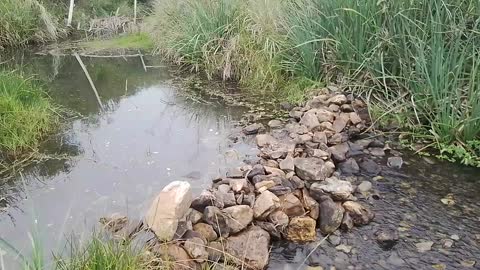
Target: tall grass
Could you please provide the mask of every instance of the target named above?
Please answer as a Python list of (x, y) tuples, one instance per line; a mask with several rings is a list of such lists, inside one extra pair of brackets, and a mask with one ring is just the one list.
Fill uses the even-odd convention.
[(37, 0), (2, 0), (0, 3), (0, 47), (15, 46), (20, 46), (32, 42), (43, 42), (55, 40), (59, 35), (60, 33), (58, 17), (49, 12), (42, 3)]
[(480, 136), (479, 72), (480, 48), (480, 2), (475, 0), (431, 0), (417, 1), (407, 0), (389, 1), (367, 0), (296, 0), (288, 1), (252, 0), (248, 1), (214, 0), (190, 1), (157, 0), (155, 11), (151, 19), (154, 23), (152, 32), (156, 39), (158, 48), (169, 57), (196, 70), (205, 70), (210, 77), (216, 76), (240, 81), (244, 86), (274, 91), (274, 95), (283, 97), (287, 95), (297, 100), (304, 94), (305, 89), (319, 82), (332, 82), (350, 85), (354, 91), (373, 97), (371, 100), (389, 116), (400, 114), (407, 120), (403, 125), (433, 142), (432, 146), (442, 149), (453, 147), (462, 149), (473, 157), (474, 162), (464, 162), (471, 164), (480, 164), (478, 148)]
[(26, 77), (18, 72), (4, 71), (0, 71), (0, 154), (0, 161), (17, 157), (27, 151), (36, 150), (43, 137), (54, 129), (58, 121), (57, 110), (39, 84), (31, 78)]

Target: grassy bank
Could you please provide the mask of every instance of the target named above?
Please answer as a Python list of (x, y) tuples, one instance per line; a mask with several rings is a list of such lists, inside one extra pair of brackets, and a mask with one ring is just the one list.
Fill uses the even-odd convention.
[(238, 80), (246, 88), (260, 89), (281, 99), (302, 100), (309, 88), (320, 83), (338, 83), (348, 86), (349, 90), (364, 95), (375, 110), (378, 122), (394, 122), (414, 134), (413, 140), (424, 139), (429, 146), (440, 150), (440, 156), (472, 165), (480, 165), (480, 83), (479, 79), (480, 49), (479, 2), (472, 0), (379, 1), (331, 0), (258, 1), (210, 0), (201, 1), (187, 0), (161, 0), (156, 3), (154, 14), (150, 17), (151, 32), (160, 50), (169, 58), (192, 69), (205, 71), (210, 77)]
[[(5, 165), (4, 162), (11, 161), (23, 156), (24, 154), (33, 152), (37, 149), (40, 142), (43, 137), (54, 129), (58, 122), (57, 108), (52, 103), (40, 85), (31, 78), (26, 77), (18, 72), (0, 71), (0, 165)], [(0, 166), (0, 171), (2, 170), (2, 166)]]

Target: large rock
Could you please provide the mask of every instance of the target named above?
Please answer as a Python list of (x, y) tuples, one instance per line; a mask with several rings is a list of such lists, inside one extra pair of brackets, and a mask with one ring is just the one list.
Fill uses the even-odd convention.
[(215, 231), (211, 225), (204, 223), (198, 223), (193, 226), (193, 230), (196, 232), (200, 233), (207, 241), (208, 242), (216, 240), (218, 237), (217, 233)]
[(187, 182), (179, 181), (175, 181), (166, 186), (157, 196), (152, 203), (146, 215), (145, 220), (148, 228), (152, 230), (160, 240), (168, 241), (172, 240), (177, 229), (179, 219), (184, 218), (192, 202), (192, 193), (190, 184)]
[(207, 206), (204, 211), (203, 218), (204, 221), (212, 226), (219, 236), (226, 237), (230, 234), (230, 228), (227, 223), (227, 218), (225, 214), (218, 208), (213, 206)]
[(271, 213), (280, 207), (280, 199), (270, 191), (265, 191), (262, 193), (256, 198), (253, 209), (255, 219), (263, 219), (265, 218)]
[(208, 259), (208, 253), (206, 249), (206, 245), (207, 243), (202, 239), (197, 237), (193, 237), (186, 240), (184, 244), (184, 248), (190, 256), (193, 259), (197, 262), (202, 263)]
[(336, 177), (329, 177), (325, 181), (317, 183), (313, 183), (311, 186), (311, 190), (314, 191), (320, 190), (331, 195), (333, 199), (338, 200), (349, 200), (353, 198), (352, 192), (353, 194), (354, 189), (351, 183), (347, 181), (337, 179)]
[(323, 234), (327, 234), (332, 233), (338, 229), (342, 222), (344, 213), (345, 211), (341, 204), (336, 203), (328, 196), (322, 196), (320, 203), (320, 213), (319, 222), (320, 222), (319, 226), (320, 230)]
[(343, 203), (343, 207), (344, 207), (346, 212), (350, 215), (355, 225), (362, 226), (360, 225), (365, 225), (369, 224), (374, 217), (375, 215), (370, 209), (363, 205), (359, 203), (351, 201), (348, 201)]
[(234, 257), (236, 264), (244, 266), (248, 269), (262, 270), (267, 266), (269, 259), (269, 251), (270, 237), (269, 233), (257, 226), (251, 226), (251, 227), (237, 235), (229, 237), (226, 241), (226, 253)]
[(285, 195), (283, 195), (279, 197), (281, 206), (281, 210), (285, 213), (290, 217), (292, 217), (301, 216), (305, 214), (305, 211), (301, 202), (296, 196), (291, 193)]
[(234, 206), (223, 209), (223, 211), (227, 218), (227, 225), (229, 228), (231, 233), (235, 233), (239, 232), (247, 227), (253, 220), (253, 210), (249, 206), (245, 205), (237, 205), (239, 206)]
[(302, 179), (308, 181), (320, 181), (324, 180), (332, 175), (335, 169), (334, 164), (330, 162), (326, 162), (321, 159), (317, 158), (296, 158), (294, 161), (296, 174)]
[(316, 241), (316, 221), (309, 217), (293, 217), (290, 222), (287, 229), (287, 240), (295, 242), (301, 242)]

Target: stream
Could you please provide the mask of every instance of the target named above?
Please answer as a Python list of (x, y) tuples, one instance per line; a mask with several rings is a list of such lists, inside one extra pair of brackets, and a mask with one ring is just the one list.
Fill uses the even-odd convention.
[[(251, 138), (242, 138), (237, 143), (229, 139), (229, 135), (238, 134), (241, 129), (237, 124), (248, 109), (238, 106), (231, 106), (212, 96), (195, 93), (178, 83), (177, 72), (154, 57), (145, 57), (147, 65), (156, 67), (144, 70), (140, 58), (82, 58), (98, 90), (101, 106), (76, 59), (70, 56), (58, 57), (25, 54), (16, 60), (30, 68), (45, 81), (55, 102), (75, 113), (77, 117), (67, 121), (60, 134), (51, 137), (41, 148), (46, 160), (27, 167), (22, 173), (7, 181), (0, 181), (0, 236), (27, 256), (32, 249), (31, 236), (40, 242), (45, 255), (64, 250), (65, 240), (73, 233), (83, 239), (88, 239), (99, 218), (117, 212), (136, 218), (141, 218), (151, 198), (170, 182), (176, 180), (188, 180), (196, 193), (209, 186), (211, 178), (224, 173), (227, 168), (240, 165), (242, 161), (256, 158), (257, 150)], [(377, 216), (371, 224), (340, 235), (341, 243), (353, 248), (348, 252), (338, 251), (330, 241), (319, 241), (303, 245), (281, 242), (273, 244), (269, 269), (307, 269), (306, 265), (349, 269), (480, 269), (480, 170), (438, 161), (432, 164), (417, 156), (405, 153), (403, 158), (406, 163), (401, 170), (388, 169), (386, 160), (379, 160), (384, 178), (372, 181), (381, 198), (370, 203)], [(386, 228), (397, 230), (401, 241), (391, 250), (382, 250), (376, 242), (374, 234), (377, 230)], [(5, 258), (5, 269), (21, 269), (17, 259), (7, 254)], [(420, 253), (414, 244), (432, 240), (433, 245), (430, 251)], [(453, 198), (456, 204), (449, 206), (440, 201), (447, 196)], [(447, 239), (454, 241), (450, 248), (443, 245)]]

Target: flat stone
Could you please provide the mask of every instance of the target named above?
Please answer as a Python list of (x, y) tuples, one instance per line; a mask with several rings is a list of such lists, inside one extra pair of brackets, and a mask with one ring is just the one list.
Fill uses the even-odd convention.
[(294, 164), (294, 160), (291, 156), (287, 156), (284, 160), (280, 161), (279, 165), (281, 170), (286, 171), (284, 172), (289, 172), (294, 171), (295, 167)]
[(270, 175), (279, 176), (285, 178), (286, 175), (285, 172), (280, 169), (276, 168), (270, 167), (265, 166), (264, 168), (268, 175)]
[(320, 123), (327, 122), (333, 122), (335, 118), (335, 114), (328, 110), (319, 108), (321, 109), (319, 109), (316, 110), (316, 114), (317, 118)]
[(223, 209), (223, 211), (227, 218), (227, 225), (229, 228), (231, 233), (237, 233), (246, 228), (253, 220), (253, 210), (249, 206), (243, 205), (234, 206)]
[(313, 134), (312, 141), (316, 143), (320, 143), (327, 144), (327, 137), (325, 132), (316, 132)]
[(370, 159), (362, 159), (359, 164), (360, 169), (369, 175), (373, 176), (378, 175), (381, 171), (381, 169), (379, 165), (374, 161)]
[(250, 180), (254, 179), (252, 178), (258, 175), (265, 175), (266, 173), (266, 172), (263, 165), (259, 164), (255, 164), (257, 165), (254, 165), (251, 171), (247, 174), (247, 178)]
[(269, 253), (270, 237), (269, 233), (257, 226), (251, 226), (246, 230), (234, 236), (229, 237), (226, 241), (226, 253), (236, 258), (234, 262), (238, 265), (244, 266), (249, 269), (260, 270), (264, 269), (267, 265), (269, 260)]
[(264, 180), (266, 181), (262, 181), (255, 184), (255, 189), (259, 192), (267, 190), (272, 187), (276, 186), (278, 184), (272, 180)]
[(332, 244), (332, 245), (337, 246), (341, 244), (341, 239), (340, 237), (333, 234), (329, 235), (327, 240)]
[(295, 175), (293, 176), (289, 179), (289, 180), (291, 184), (294, 188), (295, 189), (300, 189), (304, 188), (305, 184), (306, 183), (297, 176)]
[(211, 225), (204, 223), (198, 223), (194, 225), (193, 228), (194, 231), (199, 233), (209, 242), (216, 240), (218, 237), (217, 233), (215, 231)]
[(292, 110), (291, 112), (290, 110), (289, 116), (297, 120), (300, 120), (304, 113), (300, 111)]
[(307, 153), (309, 157), (318, 158), (322, 159), (323, 160), (328, 160), (330, 158), (331, 154), (329, 152), (319, 149), (307, 149)]
[(381, 157), (385, 156), (385, 152), (383, 148), (373, 147), (371, 148), (369, 148), (369, 150), (370, 154), (374, 156)]
[(332, 157), (335, 161), (340, 162), (345, 161), (346, 159), (346, 154), (348, 153), (349, 149), (349, 147), (347, 143), (343, 143), (341, 144), (335, 145), (330, 147), (329, 150), (332, 155)]
[(372, 183), (369, 181), (363, 181), (357, 186), (356, 191), (363, 194), (366, 194), (371, 191), (372, 187)]
[(336, 167), (330, 162), (326, 162), (321, 159), (317, 158), (295, 158), (294, 161), (296, 174), (302, 179), (306, 181), (320, 181), (324, 180), (332, 175)]
[(240, 178), (242, 179), (231, 179), (229, 184), (232, 191), (233, 191), (236, 193), (243, 191), (249, 192), (249, 189), (247, 181), (245, 178)]
[(326, 193), (330, 194), (334, 200), (348, 200), (352, 198), (353, 188), (352, 184), (348, 181), (340, 180), (335, 177), (331, 177), (322, 182), (313, 183), (310, 188), (312, 192), (319, 189)]
[(339, 133), (343, 131), (347, 125), (349, 121), (349, 116), (347, 115), (342, 114), (338, 117), (337, 117), (333, 123), (333, 130), (337, 133)]
[(290, 222), (287, 229), (287, 240), (295, 242), (307, 242), (316, 240), (316, 221), (309, 217), (293, 217)]
[(283, 125), (282, 121), (278, 120), (274, 119), (276, 120), (272, 120), (268, 122), (268, 126), (273, 129), (278, 129), (283, 127)]
[(434, 243), (431, 241), (423, 241), (425, 242), (420, 242), (416, 244), (415, 245), (418, 251), (418, 252), (423, 253), (431, 250)]
[(362, 122), (362, 120), (359, 115), (355, 112), (351, 112), (349, 115), (349, 118), (353, 125), (356, 125)]
[(335, 248), (336, 250), (341, 251), (348, 254), (349, 253), (350, 253), (353, 247), (351, 246), (346, 245), (342, 244), (339, 245), (335, 247), (337, 248)]
[(156, 197), (153, 201), (146, 215), (145, 220), (147, 225), (157, 236), (160, 240), (171, 241), (173, 238), (177, 229), (179, 219), (184, 218), (192, 202), (192, 193), (190, 184), (188, 182), (176, 181), (167, 185)]
[(355, 175), (359, 173), (360, 169), (358, 164), (355, 159), (351, 158), (350, 158), (343, 162), (338, 165), (342, 173), (347, 176)]
[(277, 143), (277, 141), (275, 138), (268, 134), (260, 134), (256, 136), (256, 142), (257, 146), (262, 147), (264, 147), (268, 145), (273, 145)]
[(354, 226), (353, 220), (350, 216), (348, 212), (345, 212), (340, 227), (341, 230), (345, 232), (347, 232), (351, 230)]
[(349, 201), (343, 203), (343, 208), (344, 206), (346, 213), (347, 211), (353, 220), (354, 224), (360, 226), (369, 224), (373, 219), (375, 215), (370, 209), (363, 205), (357, 202)]
[(243, 178), (244, 176), (244, 172), (240, 169), (242, 168), (236, 167), (238, 168), (229, 168), (227, 171), (226, 176), (230, 178)]
[(280, 207), (280, 199), (275, 195), (271, 192), (267, 190), (262, 193), (256, 198), (253, 209), (255, 219), (264, 219), (271, 213)]
[(292, 217), (301, 216), (305, 214), (305, 210), (304, 209), (301, 201), (294, 195), (290, 193), (279, 197), (280, 200), (281, 210), (285, 213), (290, 217)]
[(244, 128), (243, 130), (244, 134), (248, 135), (252, 135), (256, 134), (260, 132), (264, 132), (265, 130), (265, 128), (263, 124), (259, 123), (256, 123), (249, 125)]
[(333, 145), (335, 145), (343, 143), (348, 141), (348, 135), (346, 133), (342, 132), (343, 133), (336, 133), (329, 138), (328, 140), (328, 144)]
[(387, 263), (394, 266), (399, 267), (404, 266), (406, 262), (401, 258), (400, 257), (397, 252), (392, 252), (390, 256), (387, 259)]
[(320, 203), (320, 215), (319, 220), (320, 224), (319, 225), (320, 231), (324, 234), (328, 234), (332, 233), (338, 229), (342, 222), (345, 210), (341, 205), (336, 203), (328, 196), (322, 196)]

